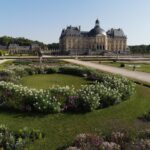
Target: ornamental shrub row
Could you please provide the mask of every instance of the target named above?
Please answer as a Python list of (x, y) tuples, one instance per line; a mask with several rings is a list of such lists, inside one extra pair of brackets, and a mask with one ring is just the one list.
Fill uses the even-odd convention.
[[(17, 85), (10, 82), (6, 82), (2, 81), (0, 83), (0, 105), (22, 110), (27, 111), (36, 111), (46, 113), (54, 113), (64, 111), (92, 111), (99, 108), (102, 108), (119, 103), (125, 100), (130, 97), (133, 93), (135, 88), (134, 84), (126, 78), (118, 76), (102, 73), (100, 73), (95, 70), (77, 66), (63, 66), (65, 67), (49, 66), (13, 66), (7, 70), (0, 72), (1, 77), (5, 75), (14, 79), (18, 79), (23, 76), (35, 74), (45, 74), (56, 73), (71, 74), (84, 77), (95, 82), (89, 85), (83, 85), (79, 90), (75, 90), (74, 87), (67, 87), (69, 86), (64, 87), (56, 86), (46, 90), (42, 90), (30, 89), (21, 85)], [(12, 81), (10, 80), (4, 80), (7, 81)], [(17, 76), (17, 78), (14, 77)]]
[(0, 84), (0, 104), (4, 106), (12, 108), (17, 109), (24, 111), (30, 111), (47, 112), (45, 113), (49, 112), (53, 113), (56, 112), (60, 112), (60, 103), (56, 98), (55, 96), (52, 96), (50, 92), (45, 90), (42, 90), (30, 89), (21, 85), (16, 85), (12, 83), (8, 82), (1, 81)]
[[(50, 88), (52, 89), (42, 90), (30, 89), (21, 85), (16, 85), (12, 83), (8, 82), (1, 81), (0, 84), (0, 105), (9, 107), (25, 111), (36, 111), (44, 113), (55, 113), (63, 111), (92, 111), (99, 108), (102, 108), (119, 103), (123, 100), (122, 99), (123, 91), (122, 93), (116, 88), (113, 89), (108, 87), (103, 84), (98, 82), (94, 82), (93, 84), (87, 85), (83, 85), (82, 84), (81, 89), (75, 90), (74, 87), (67, 87), (69, 86), (63, 87), (57, 86)], [(133, 90), (129, 92), (133, 93)]]
[(81, 88), (78, 93), (79, 95), (79, 102), (82, 109), (86, 109), (87, 111), (91, 111), (95, 109), (100, 108), (108, 107), (108, 106), (116, 104), (121, 102), (122, 98), (121, 100), (122, 93), (118, 93), (120, 92), (118, 90), (114, 88), (114, 89), (109, 88), (105, 86), (104, 85), (104, 84), (97, 82), (93, 83), (95, 84), (87, 85), (83, 85)]

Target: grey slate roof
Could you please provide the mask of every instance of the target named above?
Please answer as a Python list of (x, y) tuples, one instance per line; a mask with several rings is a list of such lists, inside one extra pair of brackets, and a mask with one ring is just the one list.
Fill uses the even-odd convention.
[(8, 48), (10, 49), (13, 48), (19, 48), (19, 45), (17, 44), (9, 44)]
[(87, 37), (89, 32), (85, 31), (82, 31), (81, 34), (82, 36)]
[(90, 32), (82, 31), (80, 31), (77, 27), (73, 27), (69, 26), (70, 27), (67, 27), (66, 31), (64, 28), (62, 31), (60, 38), (62, 38), (66, 36), (79, 36), (77, 37), (82, 36), (86, 37), (89, 36), (96, 36), (96, 35), (105, 33), (105, 31), (101, 28), (99, 26), (95, 26)]
[(80, 28), (76, 27), (69, 26), (65, 29), (63, 29), (61, 34), (60, 39), (62, 39), (64, 37), (68, 36), (72, 36), (81, 37), (79, 36), (88, 37), (94, 37), (100, 34), (102, 35), (106, 35), (112, 37), (122, 37), (126, 38), (126, 37), (122, 29), (111, 29), (106, 32), (100, 27), (99, 20), (97, 19), (95, 23), (95, 27), (93, 29), (88, 32), (86, 32), (80, 31)]
[(111, 29), (107, 31), (107, 35), (111, 37), (126, 37), (122, 29), (118, 28), (120, 29), (112, 29), (114, 28)]
[(80, 36), (81, 34), (80, 30), (76, 27), (68, 26), (70, 27), (67, 27), (66, 31), (64, 28), (63, 30), (60, 38), (63, 38), (65, 36)]

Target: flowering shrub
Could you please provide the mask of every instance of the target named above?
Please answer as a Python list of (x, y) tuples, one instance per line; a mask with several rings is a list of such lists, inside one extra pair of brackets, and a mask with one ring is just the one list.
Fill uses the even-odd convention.
[(76, 147), (71, 146), (66, 149), (67, 150), (82, 150), (80, 149), (79, 149)]
[(81, 110), (88, 111), (92, 111), (96, 109), (100, 106), (100, 98), (99, 93), (96, 92), (95, 86), (94, 84), (92, 85), (83, 85), (81, 88), (78, 92), (79, 99), (78, 103), (78, 107), (79, 106)]
[(21, 77), (29, 75), (27, 74), (29, 73), (25, 70), (30, 67), (26, 66), (16, 66), (12, 65), (11, 68), (8, 69), (14, 71), (16, 76), (20, 76)]
[(139, 118), (145, 121), (150, 121), (150, 110), (149, 112), (146, 112)]
[[(95, 70), (90, 69), (81, 67), (63, 67), (65, 68), (60, 68), (61, 71), (60, 72), (64, 73), (77, 75), (86, 77), (90, 80), (99, 81), (97, 82), (101, 83), (103, 87), (104, 86), (109, 90), (114, 90), (113, 93), (114, 91), (113, 97), (118, 97), (118, 99), (116, 101), (125, 100), (131, 96), (135, 91), (135, 84), (131, 81), (124, 77), (119, 76), (110, 74), (102, 73), (100, 73)], [(121, 97), (119, 99), (119, 93)], [(96, 84), (97, 85), (99, 85), (96, 88), (100, 85)], [(106, 106), (108, 105), (106, 104), (105, 104)]]
[(105, 138), (110, 142), (112, 142), (118, 144), (121, 149), (125, 149), (127, 143), (131, 143), (130, 142), (132, 139), (129, 133), (125, 131), (121, 132), (120, 131), (116, 132), (112, 132), (108, 137)]
[(0, 93), (1, 101), (3, 102), (3, 106), (4, 105), (15, 108), (15, 109), (19, 109), (27, 111), (31, 111), (46, 112), (60, 112), (60, 105), (61, 105), (56, 98), (56, 97), (53, 96), (52, 97), (50, 92), (42, 90), (30, 89), (27, 88), (20, 85), (16, 85), (12, 83), (1, 81), (0, 84)]
[(94, 82), (93, 84), (87, 85), (82, 85), (80, 90), (75, 90), (73, 87), (71, 88), (67, 86), (65, 87), (56, 86), (51, 88), (52, 89), (44, 90), (29, 89), (26, 87), (21, 86), (23, 85), (16, 85), (12, 83), (1, 81), (0, 84), (0, 104), (1, 104), (18, 109), (26, 111), (34, 111), (50, 113), (49, 112), (55, 113), (53, 112), (68, 111), (77, 111), (81, 110), (88, 111), (92, 111), (96, 109), (110, 106), (121, 102), (123, 93), (122, 93), (116, 88), (113, 89), (108, 87), (103, 84), (98, 82)]
[[(44, 66), (31, 65), (27, 66), (23, 65), (14, 66), (14, 65), (7, 69), (9, 70), (4, 70), (0, 72), (0, 76), (2, 80), (6, 77), (8, 83), (4, 82), (0, 82), (0, 105), (4, 105), (15, 108), (15, 109), (19, 109), (27, 111), (34, 111), (50, 113), (58, 112), (63, 111), (92, 111), (99, 108), (102, 108), (119, 103), (128, 98), (133, 94), (135, 88), (133, 83), (127, 79), (119, 76), (111, 75), (100, 73), (95, 70), (77, 66), (65, 66), (61, 67), (55, 66), (48, 66), (42, 65)], [(80, 90), (75, 90), (74, 87), (70, 87), (66, 86), (66, 87), (55, 86), (50, 89), (46, 90), (41, 90), (29, 89), (20, 85), (16, 85), (8, 82), (9, 81), (13, 82), (22, 77), (27, 75), (38, 74), (44, 74), (47, 73), (47, 74), (54, 73), (58, 73), (71, 74), (81, 76), (94, 81), (91, 85), (83, 85)]]
[(100, 150), (121, 150), (119, 145), (115, 143), (111, 142), (103, 142), (99, 149)]
[(75, 96), (76, 94), (75, 88), (74, 87), (64, 86), (66, 87), (54, 86), (53, 87), (47, 90), (47, 91), (51, 93), (51, 95), (56, 97), (59, 101), (61, 104), (61, 110), (64, 111), (72, 111), (78, 108), (77, 107), (77, 106), (75, 101), (78, 100), (78, 97)]
[(131, 145), (132, 150), (149, 150), (150, 148), (150, 139), (142, 139), (135, 141), (132, 146)]
[(135, 84), (131, 81), (124, 77), (118, 76), (106, 75), (108, 76), (104, 76), (103, 82), (105, 86), (110, 88), (118, 90), (119, 93), (121, 93), (121, 99), (124, 100), (128, 98), (134, 93), (135, 89)]
[(0, 81), (8, 81), (6, 82), (11, 81), (12, 82), (17, 80), (17, 77), (15, 76), (15, 72), (11, 70), (7, 69), (3, 70), (0, 70)]
[(145, 129), (141, 131), (138, 133), (138, 139), (134, 140), (134, 141), (131, 148), (134, 150), (149, 150), (150, 148), (150, 129)]
[[(62, 150), (149, 150), (150, 148), (150, 136), (142, 138), (141, 137), (138, 133), (133, 139), (131, 136), (128, 132), (113, 132), (106, 136), (99, 136), (95, 134), (85, 134), (87, 133), (77, 135), (73, 142), (72, 143), (68, 148), (62, 148)], [(145, 133), (144, 131), (143, 133)]]
[(4, 125), (0, 125), (0, 149), (3, 150), (20, 150), (24, 149), (26, 145), (32, 143), (36, 140), (38, 139), (42, 139), (44, 137), (43, 133), (42, 133), (38, 130), (25, 128), (21, 129), (16, 132), (11, 131)]
[(150, 129), (146, 129), (144, 130), (139, 132), (139, 137), (143, 139), (150, 139)]
[(121, 150), (120, 147), (121, 146), (113, 142), (109, 142), (104, 140), (105, 139), (99, 136), (94, 134), (80, 134), (78, 135), (77, 136), (72, 144), (73, 145), (69, 147), (65, 150)]
[(103, 142), (103, 138), (100, 138), (99, 136), (91, 134), (79, 134), (75, 139), (73, 143), (73, 145), (81, 149), (91, 150), (91, 149), (95, 150), (99, 149), (99, 148)]
[(79, 91), (78, 90), (79, 100), (80, 98), (79, 103), (79, 105), (84, 109), (91, 111), (100, 107), (107, 107), (114, 104), (121, 102), (121, 93), (116, 89), (112, 89), (105, 86), (102, 83), (96, 82), (94, 84), (88, 85), (83, 85)]

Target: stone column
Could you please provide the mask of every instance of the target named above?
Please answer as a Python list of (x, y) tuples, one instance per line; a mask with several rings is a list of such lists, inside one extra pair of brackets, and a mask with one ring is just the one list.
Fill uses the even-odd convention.
[(106, 48), (103, 49), (108, 50), (108, 39), (106, 35), (105, 38), (105, 43), (104, 47)]

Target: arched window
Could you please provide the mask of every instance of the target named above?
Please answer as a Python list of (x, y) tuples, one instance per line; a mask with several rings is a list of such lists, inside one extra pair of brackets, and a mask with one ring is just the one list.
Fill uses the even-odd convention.
[(99, 49), (99, 45), (97, 45), (97, 49)]

